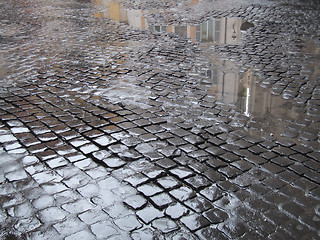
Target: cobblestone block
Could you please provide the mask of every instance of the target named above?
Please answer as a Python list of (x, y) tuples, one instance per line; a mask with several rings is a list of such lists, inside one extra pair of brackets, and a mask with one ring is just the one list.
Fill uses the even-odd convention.
[(101, 221), (96, 223), (95, 223), (90, 226), (91, 230), (96, 237), (99, 238), (108, 238), (117, 233), (116, 227), (111, 225), (109, 221)]
[[(5, 2), (0, 12), (5, 21), (0, 24), (2, 28), (3, 62), (1, 72), (3, 80), (0, 93), (0, 153), (0, 191), (2, 206), (8, 215), (2, 225), (5, 238), (56, 239), (104, 238), (113, 239), (209, 239), (311, 239), (318, 235), (319, 160), (319, 138), (318, 129), (320, 89), (317, 83), (317, 48), (318, 6), (315, 1), (275, 2), (269, 4), (257, 0), (255, 4), (243, 1), (230, 3), (217, 0), (214, 6), (205, 0), (185, 8), (180, 0), (166, 3), (153, 1), (134, 3), (123, 1), (118, 7), (130, 14), (126, 9), (146, 9), (144, 17), (150, 31), (146, 32), (115, 21), (102, 21), (102, 12), (92, 15), (93, 7), (107, 7), (90, 5), (80, 1), (75, 6), (38, 2), (36, 12), (32, 0), (28, 6)], [(234, 24), (235, 44), (213, 42), (202, 40), (183, 38), (184, 28), (212, 25), (222, 27), (233, 21), (238, 23)], [(221, 85), (221, 75), (236, 78)], [(60, 43), (65, 43), (63, 51), (57, 51)], [(70, 26), (70, 19), (77, 19), (77, 24)], [(194, 14), (199, 7), (205, 10), (198, 14)], [(87, 208), (83, 201), (95, 208)], [(231, 93), (230, 82), (235, 85)], [(79, 202), (79, 208), (71, 205)], [(49, 13), (49, 19), (42, 13)], [(90, 31), (90, 38), (84, 33)]]
[(146, 229), (141, 229), (133, 231), (131, 235), (131, 238), (135, 240), (141, 239), (145, 239), (152, 240), (155, 235), (158, 236), (159, 234), (153, 230), (152, 230), (149, 228), (144, 228)]
[(32, 231), (28, 233), (28, 237), (35, 239), (52, 239), (56, 238), (57, 234), (60, 234), (52, 227), (45, 229), (41, 229), (34, 231)]
[(91, 169), (97, 167), (97, 164), (90, 159), (88, 158), (81, 160), (74, 163), (75, 166), (82, 170), (84, 170)]
[(43, 210), (39, 211), (39, 217), (41, 221), (46, 222), (55, 222), (60, 221), (66, 218), (67, 214), (66, 212), (57, 207), (50, 207)]
[(238, 221), (235, 219), (231, 219), (230, 217), (230, 219), (224, 222), (220, 225), (218, 226), (218, 230), (219, 230), (229, 237), (229, 238), (238, 237), (242, 235), (246, 232), (248, 231), (248, 230), (244, 224), (244, 223), (238, 220)]
[(287, 167), (291, 165), (291, 164), (295, 164), (293, 163), (295, 162), (286, 157), (275, 157), (277, 158), (273, 158), (271, 161), (276, 164), (282, 167)]
[(166, 233), (168, 233), (178, 229), (179, 227), (174, 221), (165, 219), (164, 218), (162, 219), (157, 219), (152, 222), (152, 227), (159, 230), (160, 231), (165, 234)]
[(137, 212), (137, 216), (146, 224), (148, 224), (155, 219), (157, 219), (162, 217), (165, 215), (162, 212), (155, 208), (151, 206), (148, 206), (143, 209), (138, 211)]
[(186, 205), (194, 211), (200, 213), (201, 213), (211, 208), (212, 208), (212, 206), (210, 202), (204, 198), (202, 197), (198, 197), (191, 199), (184, 202), (185, 206)]
[(206, 149), (205, 150), (209, 153), (215, 156), (218, 156), (224, 154), (226, 151), (218, 147), (214, 146), (212, 147), (210, 147)]
[(169, 193), (170, 195), (179, 201), (183, 201), (187, 200), (196, 196), (195, 192), (190, 188), (185, 186), (182, 186), (182, 187), (172, 190)]
[(134, 196), (130, 196), (130, 197), (125, 199), (124, 202), (126, 204), (136, 210), (139, 209), (143, 208), (147, 203), (147, 200), (141, 196), (139, 195), (132, 195)]
[(172, 146), (168, 146), (168, 147), (161, 149), (157, 150), (166, 157), (169, 158), (176, 157), (181, 155), (181, 150), (176, 148), (177, 147)]
[(176, 163), (170, 159), (168, 158), (163, 158), (161, 159), (157, 161), (156, 160), (156, 165), (157, 165), (163, 168), (164, 169), (168, 169), (172, 168), (176, 166)]
[(125, 181), (129, 182), (132, 186), (137, 186), (146, 182), (149, 180), (148, 178), (140, 173), (137, 173), (125, 179)]
[(102, 210), (101, 208), (97, 207), (96, 208), (92, 208), (87, 211), (84, 212), (79, 214), (78, 216), (80, 219), (80, 220), (89, 225), (108, 219), (108, 215), (103, 211)]
[(204, 228), (210, 225), (210, 222), (205, 218), (201, 215), (196, 214), (192, 214), (181, 218), (181, 222), (190, 230), (192, 231), (196, 231), (202, 228)]
[(172, 174), (178, 178), (179, 179), (183, 179), (189, 177), (193, 175), (193, 172), (187, 168), (185, 167), (177, 167), (169, 170), (171, 174)]
[(53, 226), (57, 231), (60, 235), (68, 235), (79, 231), (84, 228), (84, 223), (79, 220), (76, 218), (72, 219), (67, 219), (59, 223), (53, 225)]
[(163, 192), (163, 189), (159, 187), (153, 183), (149, 183), (141, 185), (136, 189), (144, 195), (148, 197), (155, 195), (155, 194)]
[(61, 192), (67, 190), (67, 188), (64, 184), (60, 183), (44, 183), (46, 184), (42, 184), (41, 186), (47, 194), (53, 194)]
[(268, 186), (272, 189), (278, 189), (283, 187), (288, 183), (286, 183), (280, 179), (276, 177), (269, 177), (265, 179), (261, 182), (263, 183), (267, 186)]
[(35, 217), (30, 217), (26, 218), (23, 218), (18, 221), (14, 224), (14, 229), (21, 232), (30, 232), (35, 230), (41, 226), (42, 225), (40, 221)]
[(35, 199), (32, 203), (32, 204), (36, 209), (40, 210), (46, 208), (53, 207), (54, 205), (54, 198), (50, 195), (44, 195), (42, 196), (37, 199)]
[(99, 146), (103, 147), (110, 146), (108, 145), (112, 144), (116, 142), (116, 140), (110, 136), (103, 135), (103, 136), (98, 137), (94, 139), (94, 142), (98, 144)]
[(179, 187), (181, 184), (182, 183), (173, 177), (171, 176), (167, 176), (157, 179), (157, 181), (163, 188), (167, 190), (171, 190), (171, 189)]
[(86, 211), (93, 208), (95, 206), (90, 202), (86, 201), (88, 200), (81, 199), (83, 200), (78, 200), (72, 203), (69, 203), (62, 205), (62, 209), (70, 213), (74, 213), (78, 214)]
[(46, 170), (43, 167), (43, 165), (37, 165), (40, 167), (40, 172), (34, 174), (34, 168), (31, 169), (29, 173), (33, 175), (32, 177), (37, 183), (41, 184), (49, 182), (60, 182), (62, 179), (62, 177), (55, 173), (51, 171), (41, 171), (42, 170)]
[(275, 232), (276, 226), (266, 219), (261, 217), (259, 217), (255, 223), (255, 221), (250, 223), (249, 225), (261, 236), (266, 237)]
[(227, 178), (232, 178), (230, 179), (234, 178), (242, 173), (240, 170), (234, 167), (230, 166), (222, 168), (217, 169), (219, 170), (218, 171), (224, 174)]
[(114, 221), (117, 226), (123, 230), (127, 232), (130, 231), (134, 231), (132, 230), (138, 229), (142, 227), (142, 225), (137, 219), (135, 215), (130, 215), (117, 219)]
[(318, 184), (320, 183), (320, 173), (312, 171), (310, 172), (308, 172), (303, 175), (305, 176), (310, 180)]
[(9, 172), (5, 174), (5, 178), (9, 180), (7, 181), (13, 182), (11, 181), (16, 181), (24, 179), (28, 177), (27, 173), (23, 170), (19, 170), (15, 171)]
[(95, 238), (95, 237), (90, 231), (86, 230), (82, 230), (82, 231), (77, 232), (70, 235), (65, 238), (67, 240), (72, 240), (83, 239), (94, 240)]
[(186, 215), (191, 211), (183, 205), (179, 203), (175, 203), (166, 208), (165, 213), (165, 214), (169, 216), (173, 219), (178, 219)]
[(211, 238), (214, 239), (219, 239), (224, 240), (229, 239), (223, 233), (216, 228), (211, 226), (204, 228), (196, 232), (196, 233), (199, 238), (204, 240), (205, 239)]
[(166, 193), (161, 193), (156, 195), (155, 195), (150, 198), (151, 202), (152, 200), (153, 205), (157, 207), (158, 209), (162, 209), (164, 208), (173, 202), (173, 199)]
[(165, 171), (159, 167), (155, 166), (153, 168), (149, 168), (149, 169), (143, 171), (142, 173), (148, 177), (148, 178), (153, 179), (157, 178), (164, 175), (165, 173)]
[(184, 179), (184, 181), (194, 189), (198, 191), (201, 189), (205, 188), (207, 186), (211, 185), (211, 183), (207, 178), (197, 175), (192, 177)]

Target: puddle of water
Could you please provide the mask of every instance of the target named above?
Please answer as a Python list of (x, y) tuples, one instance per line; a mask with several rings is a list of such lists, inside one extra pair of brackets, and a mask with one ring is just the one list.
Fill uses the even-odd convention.
[(254, 132), (254, 134), (265, 134), (279, 138), (284, 132), (289, 122), (305, 124), (307, 115), (306, 110), (298, 106), (292, 101), (282, 98), (282, 96), (278, 96), (271, 94), (271, 89), (262, 87), (258, 85), (259, 80), (257, 75), (250, 69), (244, 72), (240, 72), (233, 61), (227, 60), (220, 60), (215, 59), (208, 68), (203, 68), (198, 71), (204, 78), (201, 84), (208, 90), (208, 94), (217, 100), (229, 105), (233, 105), (245, 115), (254, 121), (253, 122), (257, 121), (257, 125), (251, 126), (249, 130)]
[(148, 104), (147, 104), (149, 97), (151, 94), (151, 92), (142, 87), (138, 86), (135, 78), (126, 76), (126, 77), (121, 79), (121, 78), (117, 79), (117, 82), (116, 82), (106, 90), (100, 89), (96, 90), (94, 94), (108, 100), (109, 101), (115, 103), (120, 103), (118, 102), (124, 103), (129, 105), (138, 106), (142, 108), (148, 108)]
[(255, 116), (272, 115), (278, 117), (289, 117), (295, 119), (300, 118), (301, 114), (297, 107), (294, 106), (293, 103), (279, 96), (272, 95), (270, 89), (261, 87), (257, 83), (258, 77), (253, 73), (252, 69), (249, 69), (245, 72), (239, 72), (238, 68), (235, 66), (235, 62), (228, 60), (215, 60), (207, 70), (201, 70), (201, 75), (205, 77), (201, 84), (207, 86), (209, 93), (213, 94), (216, 98), (226, 104), (236, 105), (238, 109), (242, 110), (246, 116)]
[[(268, 125), (270, 126), (263, 126), (263, 131), (279, 136), (283, 131), (285, 125), (278, 120), (283, 119), (290, 121), (300, 122), (305, 119), (306, 113), (291, 102), (279, 96), (272, 95), (270, 89), (260, 87), (257, 83), (257, 77), (250, 68), (244, 72), (240, 72), (234, 61), (223, 60), (219, 57), (215, 57), (210, 46), (218, 44), (233, 45), (239, 44), (242, 36), (242, 31), (246, 31), (254, 25), (239, 18), (213, 18), (196, 25), (152, 25), (145, 16), (151, 13), (165, 11), (160, 9), (154, 10), (143, 10), (127, 9), (113, 0), (92, 0), (92, 2), (103, 7), (104, 11), (94, 14), (98, 18), (106, 18), (123, 23), (135, 29), (172, 33), (184, 38), (190, 39), (194, 42), (199, 42), (204, 54), (204, 61), (210, 63), (209, 67), (201, 68), (202, 64), (200, 60), (199, 69), (196, 68), (196, 75), (200, 73), (203, 77), (202, 85), (208, 90), (208, 94), (212, 96), (217, 100), (227, 104), (235, 105), (240, 110), (248, 117), (266, 119), (259, 123)], [(118, 85), (103, 94), (108, 100), (117, 99), (121, 101), (142, 102), (147, 98), (143, 93), (143, 89), (135, 89), (129, 84)], [(308, 48), (304, 52), (311, 52)], [(136, 96), (130, 98), (127, 96)]]
[[(240, 29), (242, 29), (244, 25), (242, 25), (243, 21), (241, 18), (227, 18), (225, 17), (217, 19), (212, 18), (197, 25), (156, 25), (150, 24), (148, 20), (145, 16), (150, 10), (143, 10), (127, 9), (121, 5), (112, 0), (93, 0), (93, 3), (102, 6), (105, 10), (94, 15), (96, 18), (107, 18), (119, 22), (124, 23), (135, 29), (145, 30), (149, 30), (153, 32), (163, 32), (172, 33), (184, 38), (188, 38), (201, 43), (224, 44), (232, 45), (234, 44), (238, 44), (241, 39), (242, 34)], [(161, 12), (166, 10), (157, 10)], [(153, 13), (156, 10), (152, 10)]]
[(317, 44), (316, 42), (312, 40), (304, 42), (301, 43), (301, 50), (308, 58), (309, 64), (303, 66), (303, 72), (308, 75), (309, 75), (309, 78), (315, 81), (317, 81), (319, 79), (320, 75), (320, 67), (319, 69), (320, 63), (320, 52), (319, 41)]
[(165, 32), (174, 33), (181, 37), (188, 38), (194, 41), (202, 43), (221, 44), (226, 44), (231, 45), (238, 44), (241, 39), (242, 34), (240, 30), (242, 23), (242, 18), (228, 18), (224, 17), (224, 18), (215, 19), (213, 18), (206, 21), (198, 25), (172, 26), (173, 25), (165, 26), (158, 26), (150, 25), (149, 30), (156, 32)]

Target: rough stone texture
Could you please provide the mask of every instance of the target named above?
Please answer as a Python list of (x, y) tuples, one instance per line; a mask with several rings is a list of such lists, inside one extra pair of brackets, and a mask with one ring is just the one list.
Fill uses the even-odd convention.
[[(1, 50), (0, 69), (0, 213), (1, 239), (196, 239), (289, 239), (320, 239), (319, 225), (320, 211), (320, 143), (320, 77), (318, 68), (320, 61), (318, 1), (259, 1), (155, 1), (151, 0), (110, 2), (106, 1), (21, 1), (0, 2), (0, 46)], [(133, 16), (139, 16), (140, 23), (132, 23)], [(128, 15), (124, 20), (115, 8)]]

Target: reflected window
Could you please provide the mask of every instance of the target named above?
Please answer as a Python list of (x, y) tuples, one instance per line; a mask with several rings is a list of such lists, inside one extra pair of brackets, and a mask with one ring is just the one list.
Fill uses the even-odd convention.
[(214, 42), (218, 43), (220, 42), (221, 20), (213, 19), (211, 19), (197, 26), (196, 27), (196, 39), (200, 42)]
[(185, 38), (187, 38), (187, 26), (176, 26), (175, 29), (175, 33), (179, 36)]
[(196, 26), (196, 40), (199, 42), (201, 42), (201, 25), (197, 25), (199, 26)]
[(201, 24), (201, 42), (207, 42), (208, 32), (208, 22), (205, 22)]
[(213, 42), (214, 40), (214, 23), (213, 19), (212, 19), (208, 21), (208, 34), (207, 41), (209, 42)]
[(220, 38), (221, 24), (221, 20), (215, 20), (215, 35), (214, 33), (215, 38), (214, 41), (218, 43), (220, 42)]
[(154, 31), (159, 32), (167, 32), (167, 26), (154, 26)]

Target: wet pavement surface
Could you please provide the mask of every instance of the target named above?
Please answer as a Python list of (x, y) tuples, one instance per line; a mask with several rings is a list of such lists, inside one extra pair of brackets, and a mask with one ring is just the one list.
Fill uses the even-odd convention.
[(0, 215), (1, 239), (282, 239), (320, 239), (320, 71), (320, 22), (318, 1), (222, 1), (218, 0), (140, 1), (78, 0), (56, 1), (32, 0), (28, 1), (11, 0), (0, 3), (0, 136)]

